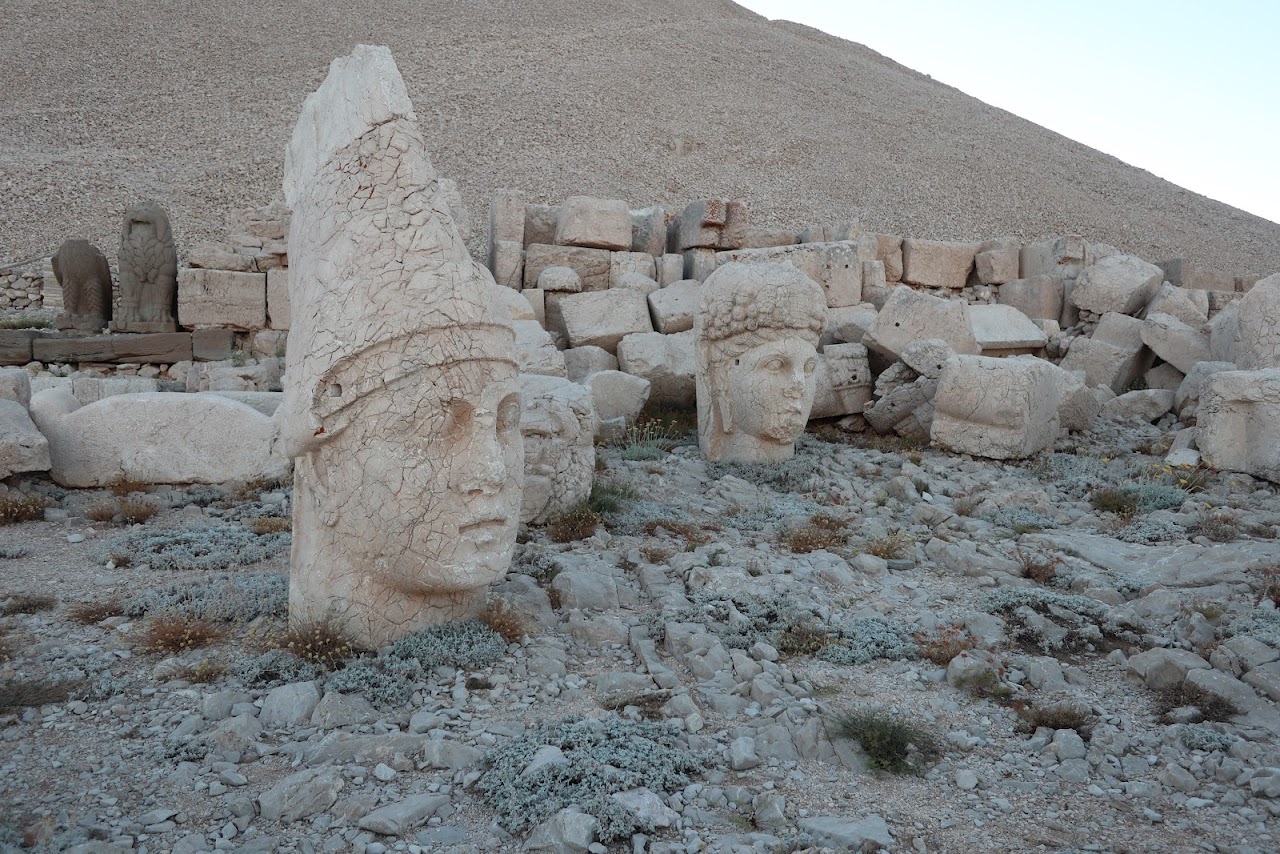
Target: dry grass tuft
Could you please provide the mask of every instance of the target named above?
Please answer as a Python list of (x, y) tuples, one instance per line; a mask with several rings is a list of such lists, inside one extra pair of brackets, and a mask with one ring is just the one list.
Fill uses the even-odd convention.
[(710, 542), (712, 538), (707, 528), (701, 527), (693, 523), (679, 521), (672, 519), (659, 519), (646, 522), (642, 529), (645, 534), (656, 537), (661, 529), (684, 540), (687, 551)]
[(292, 519), (284, 517), (257, 517), (249, 521), (249, 528), (259, 536), (287, 532), (292, 531)]
[(124, 497), (119, 499), (118, 504), (119, 512), (125, 524), (141, 524), (155, 516), (159, 511), (158, 505), (145, 499)]
[(929, 732), (910, 723), (902, 715), (892, 713), (885, 709), (853, 709), (838, 714), (828, 726), (833, 735), (857, 741), (867, 755), (873, 767), (895, 773), (920, 773), (923, 765), (937, 757), (940, 753), (935, 739)]
[(0, 524), (12, 524), (30, 521), (38, 521), (44, 519), (44, 510), (48, 505), (48, 501), (41, 497), (31, 496), (0, 498)]
[(179, 654), (191, 650), (205, 647), (222, 639), (225, 635), (225, 628), (216, 622), (177, 616), (162, 616), (153, 619), (139, 635), (139, 642), (146, 651), (174, 654)]
[(6, 616), (20, 614), (32, 614), (54, 608), (57, 603), (56, 597), (46, 594), (18, 593), (11, 593), (4, 596), (0, 601), (0, 616)]
[(659, 546), (651, 545), (647, 545), (640, 549), (641, 553), (645, 560), (654, 565), (661, 565), (666, 563), (675, 554), (670, 550)]
[(283, 633), (268, 639), (269, 646), (287, 651), (300, 658), (329, 669), (334, 669), (359, 652), (345, 625), (333, 617), (308, 621), (292, 625)]
[(585, 502), (567, 511), (552, 518), (546, 526), (547, 534), (554, 543), (565, 543), (585, 539), (594, 535), (602, 520), (599, 515)]
[(832, 551), (845, 546), (848, 538), (846, 521), (823, 513), (815, 513), (805, 524), (789, 532), (783, 540), (793, 553), (806, 554), (820, 550)]
[(77, 680), (57, 681), (16, 677), (0, 679), (0, 714), (24, 708), (66, 702), (72, 695), (83, 687), (83, 682)]
[(906, 557), (914, 542), (905, 532), (898, 530), (881, 537), (871, 539), (864, 544), (864, 551), (869, 554), (887, 560), (901, 559)]
[(1024, 550), (1019, 542), (1015, 547), (1015, 558), (1021, 566), (1024, 576), (1042, 584), (1047, 584), (1056, 576), (1058, 568), (1063, 565), (1062, 559), (1043, 548)]
[(176, 677), (195, 684), (211, 684), (215, 683), (228, 672), (226, 664), (219, 660), (207, 657), (192, 666), (188, 666), (180, 670)]
[(976, 641), (963, 627), (954, 625), (939, 628), (931, 632), (917, 632), (915, 638), (920, 657), (940, 666), (946, 666), (960, 653), (977, 647)]
[(119, 511), (117, 500), (103, 499), (86, 506), (84, 516), (91, 521), (99, 523), (111, 523)]
[(1020, 728), (1028, 732), (1034, 732), (1043, 726), (1054, 730), (1069, 729), (1076, 731), (1087, 742), (1090, 738), (1099, 718), (1090, 711), (1075, 704), (1064, 702), (1042, 706), (1016, 701), (1012, 705), (1020, 719)]
[(94, 625), (110, 617), (123, 615), (123, 603), (115, 597), (100, 601), (88, 601), (76, 603), (69, 607), (68, 616), (76, 622), (85, 625)]
[(1169, 687), (1157, 693), (1156, 704), (1157, 716), (1163, 718), (1176, 709), (1186, 707), (1193, 707), (1199, 711), (1202, 721), (1229, 721), (1232, 717), (1241, 714), (1241, 710), (1228, 700), (1210, 693), (1194, 685), (1184, 683)]
[(485, 609), (479, 617), (480, 621), (500, 636), (509, 644), (519, 642), (528, 635), (527, 627), (521, 615), (513, 610), (504, 600), (496, 599), (488, 601)]

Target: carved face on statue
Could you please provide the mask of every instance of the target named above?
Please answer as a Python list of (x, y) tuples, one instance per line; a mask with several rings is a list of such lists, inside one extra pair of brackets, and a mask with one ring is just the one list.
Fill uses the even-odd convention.
[(809, 342), (796, 338), (787, 338), (754, 347), (734, 360), (727, 368), (728, 405), (733, 428), (763, 441), (791, 445), (804, 430), (815, 394), (814, 375), (817, 359), (816, 349)]
[[(502, 576), (510, 565), (519, 520), (523, 451), (520, 429), (520, 405), (515, 366), (500, 361), (466, 361), (416, 374), (362, 401), (346, 428), (316, 450), (322, 524), (332, 529), (332, 548), (355, 546), (358, 553), (344, 556), (356, 566), (368, 561), (371, 585), (413, 598), (481, 589)], [(373, 511), (366, 519), (348, 511), (357, 507)]]
[(766, 462), (787, 459), (794, 453), (794, 442), (805, 428), (815, 395), (816, 348), (825, 320), (825, 299), (822, 288), (789, 263), (763, 264), (733, 264), (719, 268), (706, 282), (697, 320), (697, 385), (700, 449), (709, 461)]

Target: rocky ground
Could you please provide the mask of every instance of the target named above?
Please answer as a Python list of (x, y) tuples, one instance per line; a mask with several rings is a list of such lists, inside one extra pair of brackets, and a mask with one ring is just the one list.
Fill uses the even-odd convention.
[(8, 513), (23, 492), (51, 500), (44, 519), (0, 527), (0, 622), (7, 660), (0, 668), (0, 794), (8, 842), (82, 851), (681, 851), (1275, 851), (1280, 799), (1280, 541), (1280, 495), (1243, 475), (1161, 468), (1162, 439), (1155, 427), (1102, 423), (1029, 464), (1005, 465), (832, 432), (804, 438), (794, 461), (771, 468), (705, 464), (687, 434), (601, 448), (592, 507), (523, 533), (513, 573), (493, 591), (486, 618), (510, 643), (481, 623), (448, 626), (364, 657), (328, 642), (315, 664), (322, 636), (282, 637), (287, 561), (288, 487), (160, 489), (122, 499), (108, 491), (65, 492), (32, 480), (9, 492)]
[[(68, 235), (85, 235), (116, 262), (123, 211), (142, 198), (157, 199), (169, 212), (180, 253), (202, 240), (222, 239), (232, 212), (280, 194), (284, 148), (305, 97), (323, 78), (331, 61), (360, 43), (387, 44), (396, 56), (440, 174), (458, 181), (469, 216), (455, 209), (476, 258), (483, 252), (489, 200), (498, 187), (519, 190), (528, 201), (558, 204), (575, 194), (627, 199), (638, 207), (656, 203), (676, 212), (695, 199), (735, 197), (750, 203), (753, 222), (770, 227), (836, 226), (859, 217), (867, 230), (920, 238), (983, 240), (1008, 234), (1026, 240), (1073, 232), (1155, 261), (1185, 256), (1232, 276), (1265, 276), (1280, 269), (1280, 226), (1189, 191), (981, 102), (863, 47), (798, 25), (767, 21), (726, 0), (546, 0), (535, 4), (497, 0), (370, 0), (357, 5), (305, 2), (132, 3), (121, 0), (47, 0), (8, 4), (0, 39), (0, 126), (0, 265), (50, 254)], [(1053, 35), (1055, 50), (1068, 57), (1087, 30), (1069, 28)], [(1160, 61), (1160, 45), (1138, 32), (1130, 34)], [(1082, 93), (1073, 110), (1113, 93)]]

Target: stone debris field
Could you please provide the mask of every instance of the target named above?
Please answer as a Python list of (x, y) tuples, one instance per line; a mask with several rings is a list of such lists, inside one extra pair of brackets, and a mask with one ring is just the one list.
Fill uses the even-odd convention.
[(547, 205), (506, 189), (492, 195), (482, 256), (469, 251), (458, 185), (435, 172), (421, 123), (390, 49), (361, 45), (335, 61), (302, 107), (284, 159), (284, 203), (246, 199), (227, 236), (178, 247), (164, 207), (144, 199), (124, 212), (119, 248), (69, 238), (51, 255), (0, 274), (0, 851), (155, 852), (759, 852), (1270, 852), (1280, 841), (1280, 281), (1176, 258), (1144, 258), (1076, 234), (963, 242), (874, 232), (853, 221), (778, 230), (740, 198), (699, 198), (675, 208), (576, 194)]

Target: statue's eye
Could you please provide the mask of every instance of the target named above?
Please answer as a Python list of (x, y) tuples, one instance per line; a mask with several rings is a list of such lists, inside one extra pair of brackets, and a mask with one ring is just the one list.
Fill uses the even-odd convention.
[(768, 360), (765, 364), (765, 369), (772, 371), (778, 371), (784, 369), (784, 361), (779, 358), (775, 357)]
[(497, 411), (497, 428), (499, 432), (511, 431), (519, 428), (521, 417), (521, 409), (519, 397), (515, 394), (511, 394), (502, 400)]
[(459, 400), (446, 405), (445, 410), (445, 434), (452, 438), (459, 438), (463, 432), (469, 430), (474, 412), (474, 405), (464, 400)]

